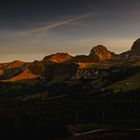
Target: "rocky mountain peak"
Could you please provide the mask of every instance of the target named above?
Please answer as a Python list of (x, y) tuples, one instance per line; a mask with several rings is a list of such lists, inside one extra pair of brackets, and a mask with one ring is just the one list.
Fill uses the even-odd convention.
[(106, 60), (110, 60), (112, 57), (112, 53), (108, 50), (107, 49), (105, 46), (101, 45), (96, 45), (98, 46), (93, 47), (90, 53), (90, 56), (93, 57), (94, 57), (98, 60), (102, 62), (102, 61)]
[(57, 53), (55, 54), (54, 54), (47, 56), (43, 59), (43, 62), (48, 62), (61, 63), (71, 60), (73, 57), (71, 56), (67, 53)]
[(131, 58), (139, 57), (140, 55), (140, 38), (136, 40), (133, 44), (131, 48), (131, 50), (121, 53), (120, 56), (126, 58), (126, 59)]
[(136, 40), (133, 44), (131, 50), (132, 52), (139, 53), (140, 55), (140, 38)]

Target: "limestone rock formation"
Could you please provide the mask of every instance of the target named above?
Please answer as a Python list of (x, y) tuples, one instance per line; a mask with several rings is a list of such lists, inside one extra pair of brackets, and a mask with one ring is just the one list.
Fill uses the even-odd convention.
[(98, 46), (93, 47), (90, 53), (90, 56), (93, 57), (98, 61), (104, 62), (102, 61), (107, 60), (108, 60), (112, 59), (113, 53), (112, 53), (108, 50), (107, 49), (107, 48), (102, 45), (98, 45)]

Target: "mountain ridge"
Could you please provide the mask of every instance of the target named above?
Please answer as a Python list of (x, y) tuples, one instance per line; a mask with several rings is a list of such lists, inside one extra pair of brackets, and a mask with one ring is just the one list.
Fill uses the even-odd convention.
[[(46, 79), (49, 75), (53, 75), (53, 73), (65, 73), (69, 75), (70, 77), (73, 72), (71, 71), (78, 71), (84, 69), (89, 69), (95, 66), (96, 65), (105, 65), (108, 67), (115, 65), (120, 65), (120, 60), (122, 63), (122, 65), (131, 64), (135, 59), (135, 65), (138, 65), (139, 63), (137, 59), (140, 57), (140, 39), (137, 39), (132, 45), (131, 49), (128, 51), (124, 52), (120, 54), (115, 54), (115, 53), (108, 50), (106, 46), (100, 45), (94, 46), (91, 50), (89, 54), (90, 55), (86, 55), (72, 56), (67, 53), (58, 52), (58, 53), (46, 56), (40, 61), (34, 60), (36, 61), (28, 63), (17, 60), (16, 60), (10, 63), (0, 63), (0, 80), (12, 80), (17, 81), (15, 80), (30, 79), (35, 79), (41, 77), (45, 77)], [(71, 70), (66, 69), (67, 66)]]

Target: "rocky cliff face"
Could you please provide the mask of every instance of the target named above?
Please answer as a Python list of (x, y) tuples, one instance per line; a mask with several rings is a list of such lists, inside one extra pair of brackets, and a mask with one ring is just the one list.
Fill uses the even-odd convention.
[(90, 53), (90, 57), (92, 57), (98, 61), (103, 62), (104, 60), (108, 60), (112, 59), (113, 54), (108, 50), (107, 49), (107, 48), (102, 45), (98, 45), (98, 46), (93, 47)]
[(57, 54), (50, 55), (45, 57), (42, 61), (42, 63), (44, 67), (44, 75), (46, 79), (53, 79), (53, 77), (55, 77), (57, 75), (66, 75), (70, 76), (71, 74), (75, 72), (77, 64), (76, 66), (76, 64), (72, 62), (72, 58), (74, 58), (67, 53), (55, 53)]
[(53, 77), (58, 76), (62, 77), (60, 76), (65, 75), (67, 75), (67, 77), (70, 77), (76, 73), (78, 68), (78, 65), (72, 62), (66, 62), (62, 63), (51, 63), (50, 65), (50, 63), (45, 66), (45, 72), (44, 74), (47, 80), (49, 79), (53, 79)]

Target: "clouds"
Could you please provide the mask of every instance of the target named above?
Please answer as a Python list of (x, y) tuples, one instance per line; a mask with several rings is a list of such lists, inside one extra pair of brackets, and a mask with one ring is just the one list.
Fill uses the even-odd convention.
[(87, 18), (92, 16), (93, 17), (95, 13), (93, 12), (94, 11), (90, 12), (83, 14), (75, 16), (66, 17), (62, 17), (64, 18), (60, 20), (60, 19), (54, 22), (54, 20), (52, 23), (46, 22), (43, 23), (43, 21), (40, 25), (39, 23), (35, 25), (33, 22), (33, 26), (30, 22), (30, 28), (28, 28), (25, 30), (8, 30), (2, 31), (1, 30), (0, 35), (9, 35), (13, 34), (17, 36), (31, 36), (43, 34), (45, 33), (45, 34), (52, 30), (56, 28), (60, 28), (58, 27), (68, 25), (71, 23), (73, 23), (80, 20)]
[[(57, 40), (58, 38), (51, 38), (52, 39), (48, 38), (48, 34), (51, 34), (52, 30), (54, 30), (60, 27), (63, 27), (63, 26), (72, 26), (70, 24), (72, 24), (78, 21), (79, 24), (79, 20), (81, 23), (82, 21), (80, 21), (80, 20), (83, 20), (89, 17), (91, 17), (94, 16), (94, 12), (88, 12), (84, 14), (78, 15), (77, 16), (69, 16), (69, 17), (64, 17), (54, 22), (54, 21), (48, 23), (48, 22), (45, 22), (40, 24), (37, 24), (36, 25), (33, 23), (33, 28), (31, 22), (29, 26), (31, 26), (32, 27), (25, 30), (9, 30), (8, 29), (4, 31), (0, 31), (0, 50), (3, 52), (3, 55), (1, 55), (2, 58), (1, 58), (1, 60), (6, 58), (6, 57), (4, 57), (6, 55), (9, 56), (13, 58), (15, 57), (16, 58), (16, 52), (17, 54), (20, 54), (20, 55), (17, 55), (17, 57), (19, 57), (21, 55), (21, 57), (20, 58), (22, 58), (26, 56), (25, 54), (28, 54), (28, 57), (25, 58), (27, 62), (27, 58), (29, 59), (30, 58), (31, 59), (29, 56), (29, 54), (31, 54), (33, 59), (33, 53), (34, 55), (40, 56), (39, 54), (42, 54), (42, 52), (46, 52), (47, 55), (50, 52), (50, 53), (54, 53), (60, 50), (63, 51), (64, 50), (64, 45), (66, 45), (66, 42), (68, 42), (65, 39), (62, 44), (62, 43), (60, 45), (59, 40)], [(59, 48), (56, 48), (56, 46), (59, 44)], [(24, 56), (21, 55), (23, 53)], [(65, 52), (67, 49), (65, 49)], [(11, 59), (9, 58), (8, 60)], [(43, 57), (43, 55), (41, 55)]]
[(68, 18), (58, 21), (55, 22), (49, 25), (46, 24), (45, 26), (43, 23), (43, 27), (37, 27), (34, 29), (29, 30), (23, 33), (31, 35), (35, 35), (38, 34), (36, 35), (43, 33), (47, 33), (51, 30), (64, 25), (69, 25), (67, 24), (72, 23), (79, 20), (89, 17), (94, 15), (94, 12), (88, 12), (90, 13), (83, 14), (81, 15)]
[[(0, 52), (3, 52), (3, 55), (10, 56), (6, 54), (11, 54), (15, 53), (14, 57), (16, 57), (16, 53), (20, 54), (24, 53), (23, 58), (26, 57), (25, 54), (37, 55), (37, 53), (41, 54), (41, 52), (54, 53), (58, 51), (62, 51), (69, 52), (73, 54), (78, 53), (76, 52), (83, 54), (88, 53), (90, 48), (95, 45), (101, 44), (105, 45), (116, 52), (120, 52), (129, 48), (131, 44), (129, 40), (135, 40), (139, 35), (140, 25), (139, 27), (140, 19), (139, 17), (140, 13), (139, 6), (140, 8), (140, 0), (75, 0), (14, 0), (5, 0), (4, 4), (0, 3)], [(17, 55), (18, 57), (21, 55)]]

